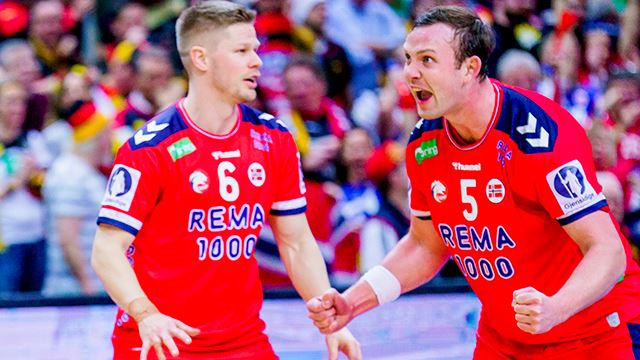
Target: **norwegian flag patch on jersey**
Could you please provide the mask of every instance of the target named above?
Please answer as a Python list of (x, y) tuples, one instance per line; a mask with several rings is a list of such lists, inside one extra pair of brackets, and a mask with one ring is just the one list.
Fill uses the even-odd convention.
[(588, 180), (581, 164), (578, 160), (573, 160), (555, 169), (547, 174), (546, 179), (556, 199), (565, 215), (570, 215), (588, 207), (596, 202), (600, 200), (600, 198)]
[(490, 202), (495, 204), (499, 203), (504, 199), (505, 195), (505, 188), (503, 184), (500, 180), (494, 178), (489, 181), (486, 187), (486, 193), (487, 197)]

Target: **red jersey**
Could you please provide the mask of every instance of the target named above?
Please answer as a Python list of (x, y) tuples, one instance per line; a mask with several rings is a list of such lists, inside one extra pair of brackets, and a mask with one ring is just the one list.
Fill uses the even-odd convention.
[[(531, 286), (551, 297), (565, 284), (583, 256), (579, 248), (562, 227), (596, 211), (608, 211), (606, 200), (596, 179), (590, 144), (582, 127), (560, 106), (536, 93), (506, 87), (493, 81), (496, 103), (490, 125), (481, 139), (470, 146), (460, 146), (453, 138), (452, 129), (446, 119), (421, 120), (413, 131), (407, 148), (406, 161), (411, 185), (410, 202), (413, 215), (423, 219), (432, 219), (434, 226), (483, 305), (481, 322), (510, 340), (533, 344), (566, 341), (603, 332), (620, 324), (620, 315), (629, 315), (621, 308), (620, 297), (610, 294), (545, 334), (532, 335), (517, 328), (512, 306), (513, 290)], [(639, 277), (637, 265), (628, 260), (627, 278), (616, 286), (632, 292), (629, 297), (636, 302), (627, 307), (640, 310), (638, 289), (633, 287)]]
[[(236, 125), (228, 135), (219, 136), (208, 133), (194, 124), (185, 110), (181, 101), (153, 118), (125, 143), (118, 153), (97, 223), (111, 224), (133, 234), (135, 238), (127, 254), (143, 290), (162, 313), (180, 320), (203, 331), (187, 346), (179, 344), (190, 352), (224, 352), (248, 347), (265, 339), (263, 321), (258, 318), (262, 302), (262, 289), (259, 281), (257, 261), (253, 255), (258, 235), (267, 216), (299, 214), (305, 211), (306, 203), (298, 153), (292, 137), (280, 120), (243, 105), (239, 105)], [(114, 344), (121, 338), (140, 341), (135, 321), (119, 309), (114, 334)]]

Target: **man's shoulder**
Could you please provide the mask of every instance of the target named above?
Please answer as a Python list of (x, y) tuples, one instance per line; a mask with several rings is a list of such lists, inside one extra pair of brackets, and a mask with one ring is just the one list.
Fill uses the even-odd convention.
[(496, 129), (508, 135), (522, 153), (529, 154), (549, 153), (554, 151), (559, 135), (560, 130), (564, 127), (570, 126), (571, 122), (578, 124), (569, 114), (551, 100), (537, 93), (521, 89), (503, 86), (504, 94)]
[(175, 105), (170, 107), (159, 113), (147, 122), (139, 129), (134, 134), (127, 142), (133, 152), (140, 149), (159, 146), (174, 134), (189, 128), (180, 115)]
[(411, 144), (422, 138), (426, 134), (433, 133), (439, 130), (443, 129), (443, 118), (438, 118), (431, 120), (424, 119), (420, 119), (412, 131), (410, 135), (408, 143)]
[(289, 133), (288, 129), (284, 122), (273, 115), (259, 110), (243, 104), (241, 104), (240, 108), (242, 112), (242, 121), (250, 123), (258, 127), (263, 127), (267, 130), (271, 130), (276, 132)]

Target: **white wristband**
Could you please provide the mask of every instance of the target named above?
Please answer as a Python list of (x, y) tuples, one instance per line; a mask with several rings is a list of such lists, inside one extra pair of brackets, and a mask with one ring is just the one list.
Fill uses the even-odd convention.
[(380, 305), (393, 301), (399, 297), (401, 293), (401, 285), (397, 278), (387, 269), (381, 265), (377, 265), (365, 273), (362, 277), (363, 280), (368, 282), (372, 288), (377, 298)]

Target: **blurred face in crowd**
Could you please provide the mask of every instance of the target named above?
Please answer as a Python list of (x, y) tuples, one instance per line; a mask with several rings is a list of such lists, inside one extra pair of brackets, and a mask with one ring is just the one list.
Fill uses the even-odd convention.
[(3, 51), (1, 62), (6, 72), (18, 80), (26, 87), (30, 86), (32, 82), (33, 82), (41, 78), (40, 66), (36, 59), (33, 51), (28, 44), (18, 44), (20, 45), (13, 46)]
[(112, 81), (115, 87), (120, 94), (125, 96), (129, 94), (133, 89), (135, 85), (135, 73), (131, 64), (122, 62), (118, 60), (112, 60), (108, 62), (108, 74)]
[(454, 28), (441, 23), (431, 25), (418, 27), (409, 33), (404, 44), (405, 58), (404, 73), (405, 79), (409, 86), (416, 101), (419, 115), (425, 119), (435, 119), (460, 109), (460, 92), (465, 82), (464, 77), (465, 73), (464, 66), (459, 66), (456, 61), (454, 48), (457, 44), (458, 40), (454, 38)]
[(57, 46), (56, 45), (63, 32), (62, 26), (63, 6), (59, 1), (51, 0), (45, 0), (47, 1), (36, 2), (32, 9), (30, 28), (31, 35), (42, 40), (46, 44), (51, 47)]
[(322, 32), (323, 30), (326, 18), (326, 5), (323, 1), (314, 6), (313, 8), (309, 13), (306, 20), (306, 24), (312, 29), (317, 32)]
[(522, 67), (512, 69), (505, 71), (500, 80), (502, 82), (514, 86), (523, 88), (529, 90), (535, 91), (540, 81), (541, 75), (537, 69), (533, 69), (527, 66), (520, 66)]
[(26, 107), (28, 96), (27, 92), (21, 84), (15, 81), (7, 81), (0, 84), (0, 124), (4, 130), (15, 130), (21, 128), (24, 122), (26, 114)]
[(369, 135), (366, 130), (359, 128), (348, 131), (345, 135), (342, 146), (342, 161), (347, 167), (364, 169), (366, 162), (372, 154), (374, 149), (373, 143)]
[(613, 118), (625, 128), (632, 126), (635, 121), (637, 121), (636, 112), (639, 105), (640, 107), (640, 84), (638, 79), (630, 78), (619, 78), (615, 79), (611, 79), (608, 85), (605, 95), (605, 102), (609, 96), (613, 98), (611, 107), (609, 112)]
[(299, 65), (288, 68), (284, 74), (284, 78), (287, 95), (293, 109), (295, 109), (306, 114), (315, 114), (320, 110), (321, 102), (327, 91), (325, 81), (317, 76), (314, 71), (307, 66)]
[(126, 3), (118, 14), (111, 27), (112, 32), (117, 41), (125, 40), (128, 31), (136, 31), (136, 29), (142, 30), (147, 28), (145, 21), (146, 9), (143, 5), (135, 3)]
[(580, 63), (580, 46), (575, 36), (572, 33), (568, 32), (559, 37), (554, 34), (549, 36), (544, 43), (543, 46), (541, 58), (541, 63), (550, 64), (561, 77), (570, 78), (574, 78), (577, 74), (577, 69)]
[(606, 32), (599, 30), (587, 32), (585, 39), (585, 57), (586, 63), (589, 69), (592, 70), (602, 69), (606, 67), (610, 54), (611, 39)]
[(138, 60), (138, 71), (136, 78), (137, 89), (149, 100), (154, 101), (155, 96), (155, 92), (167, 87), (173, 71), (168, 58), (162, 56), (148, 55), (142, 55)]
[(90, 100), (90, 84), (87, 78), (80, 74), (69, 72), (65, 77), (63, 81), (63, 85), (61, 102), (62, 107), (67, 107), (71, 106), (74, 102), (84, 100)]
[[(260, 75), (260, 69), (262, 62), (257, 53), (259, 43), (253, 23), (235, 23), (225, 28), (212, 30), (202, 36), (206, 37), (200, 42), (205, 46), (192, 48), (192, 54), (197, 62), (196, 66), (203, 74), (216, 93), (215, 96), (225, 99), (230, 103), (252, 102), (256, 97), (257, 80)], [(198, 48), (204, 49), (204, 52), (200, 51), (194, 52)]]

